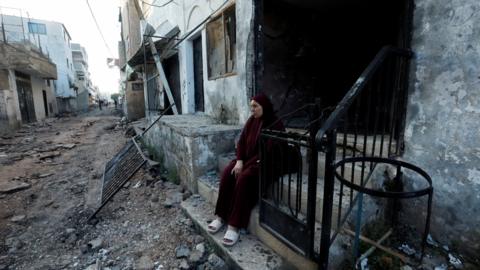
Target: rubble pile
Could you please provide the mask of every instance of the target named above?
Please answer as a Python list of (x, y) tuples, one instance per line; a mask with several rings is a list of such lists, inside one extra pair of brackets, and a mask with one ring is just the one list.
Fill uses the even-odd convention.
[(86, 221), (98, 205), (99, 194), (104, 166), (126, 142), (125, 130), (130, 126), (118, 117), (103, 115), (88, 117), (62, 117), (26, 126), (13, 135), (1, 137), (0, 143), (0, 241), (0, 270), (13, 269), (200, 269), (227, 269), (225, 262), (214, 253), (212, 248), (196, 230), (192, 221), (185, 216), (179, 206), (180, 202), (192, 195), (184, 189), (161, 176), (150, 174), (142, 169), (116, 194), (91, 222)]

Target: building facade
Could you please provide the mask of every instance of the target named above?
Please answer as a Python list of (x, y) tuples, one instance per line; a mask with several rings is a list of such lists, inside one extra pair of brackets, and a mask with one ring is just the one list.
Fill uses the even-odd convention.
[(17, 38), (13, 35), (23, 32), (17, 30), (22, 27), (22, 19), (16, 20), (8, 18), (9, 24), (2, 24), (1, 30), (0, 51), (0, 124), (1, 133), (9, 133), (20, 126), (23, 123), (28, 123), (44, 119), (53, 116), (57, 113), (57, 105), (53, 87), (53, 83), (57, 78), (57, 73), (56, 66), (50, 58), (38, 47), (27, 39), (22, 38)]
[(88, 67), (88, 56), (86, 51), (84, 47), (77, 43), (71, 43), (73, 65), (76, 73), (75, 82), (77, 88), (76, 92), (77, 96), (77, 109), (80, 111), (88, 111), (89, 106), (92, 105), (91, 100), (93, 95), (95, 95)]
[(62, 23), (15, 16), (3, 15), (4, 25), (13, 25), (6, 34), (6, 39), (10, 41), (19, 41), (28, 40), (35, 45), (46, 55), (50, 57), (57, 67), (57, 80), (53, 81), (53, 87), (57, 100), (59, 112), (70, 112), (76, 110), (76, 99), (75, 72), (73, 64), (71, 45), (71, 38), (69, 33)]

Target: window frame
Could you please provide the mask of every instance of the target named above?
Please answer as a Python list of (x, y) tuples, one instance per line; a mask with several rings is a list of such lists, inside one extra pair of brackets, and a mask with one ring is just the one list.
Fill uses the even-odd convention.
[(47, 33), (46, 24), (41, 23), (29, 22), (28, 23), (28, 27), (29, 33), (36, 34), (47, 35)]
[[(219, 15), (212, 18), (206, 25), (206, 47), (207, 54), (206, 58), (207, 62), (207, 79), (212, 80), (232, 76), (237, 74), (237, 57), (236, 34), (237, 25), (236, 22), (236, 5), (232, 4), (221, 11)], [(222, 37), (219, 41), (223, 47), (223, 62), (219, 73), (212, 74), (212, 69), (210, 65), (212, 60), (210, 54), (211, 53), (213, 44), (211, 44), (212, 35), (213, 31), (219, 29), (213, 29), (213, 24), (218, 24), (218, 20), (221, 20), (221, 31), (223, 32)], [(232, 21), (227, 21), (232, 18)], [(218, 43), (214, 44), (218, 46)], [(231, 61), (231, 64), (228, 62)]]

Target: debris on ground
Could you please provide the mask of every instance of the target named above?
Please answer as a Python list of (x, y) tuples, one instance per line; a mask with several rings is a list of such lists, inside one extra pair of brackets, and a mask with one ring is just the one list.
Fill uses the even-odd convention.
[[(95, 111), (84, 115), (64, 115), (26, 126), (10, 136), (3, 136), (0, 148), (0, 229), (0, 269), (193, 269), (227, 269), (225, 262), (215, 254), (213, 249), (197, 231), (192, 221), (187, 218), (179, 207), (179, 203), (192, 194), (162, 176), (151, 174), (148, 169), (138, 171), (95, 217), (90, 224), (85, 221), (98, 205), (99, 193), (104, 166), (126, 142), (125, 131), (129, 126), (126, 118), (121, 119), (107, 110)], [(184, 247), (178, 258), (175, 250), (179, 247)]]

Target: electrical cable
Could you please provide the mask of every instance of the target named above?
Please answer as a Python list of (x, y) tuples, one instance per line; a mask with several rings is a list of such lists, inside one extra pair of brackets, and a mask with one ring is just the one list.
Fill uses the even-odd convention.
[(112, 52), (112, 51), (108, 45), (102, 32), (97, 21), (92, 9), (90, 5), (88, 0), (86, 0), (86, 2), (87, 4), (93, 19), (105, 45), (111, 57), (111, 58), (115, 58)]
[(145, 1), (141, 0), (141, 2), (147, 5), (154, 7), (163, 7), (173, 2), (175, 1), (173, 0), (171, 0), (161, 5), (157, 5), (151, 4)]

